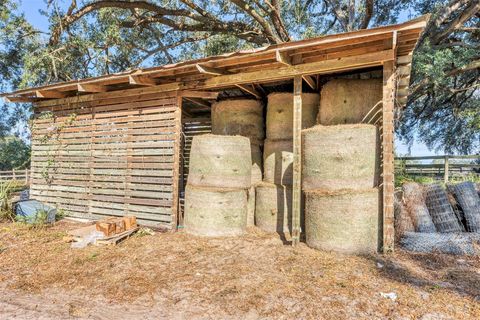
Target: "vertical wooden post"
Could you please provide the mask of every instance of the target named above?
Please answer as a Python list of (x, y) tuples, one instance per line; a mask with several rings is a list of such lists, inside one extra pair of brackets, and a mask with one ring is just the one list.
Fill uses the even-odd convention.
[(25, 169), (25, 185), (28, 185), (29, 178), (28, 175), (28, 169)]
[(294, 246), (298, 244), (300, 239), (301, 193), (301, 140), (302, 118), (302, 77), (297, 75), (294, 79), (293, 123), (293, 167), (292, 210), (292, 245)]
[(448, 155), (445, 155), (444, 160), (444, 183), (448, 183), (449, 179), (449, 159)]
[(173, 175), (173, 186), (172, 191), (173, 195), (172, 208), (172, 230), (175, 232), (178, 226), (179, 200), (179, 190), (180, 154), (181, 150), (180, 146), (181, 140), (182, 125), (181, 121), (182, 113), (182, 97), (178, 95), (177, 91), (177, 107), (175, 111), (175, 129), (174, 152)]
[(383, 179), (382, 183), (383, 187), (382, 191), (383, 215), (383, 252), (385, 253), (394, 251), (394, 108), (395, 84), (394, 61), (386, 61), (383, 65), (383, 95), (382, 146), (382, 173)]
[(14, 169), (12, 169), (12, 179), (15, 180), (16, 180), (16, 170)]

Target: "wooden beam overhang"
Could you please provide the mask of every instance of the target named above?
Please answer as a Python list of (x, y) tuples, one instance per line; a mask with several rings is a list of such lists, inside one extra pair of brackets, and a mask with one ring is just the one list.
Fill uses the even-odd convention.
[(157, 84), (155, 80), (147, 76), (135, 75), (130, 75), (128, 76), (129, 84), (132, 85), (151, 86), (156, 86)]
[(108, 88), (106, 86), (94, 84), (77, 84), (77, 88), (78, 92), (94, 93), (101, 92), (107, 92), (108, 90)]
[(24, 96), (6, 96), (5, 95), (4, 100), (6, 103), (29, 103), (34, 102), (38, 99), (37, 98)]
[(220, 68), (216, 68), (205, 66), (200, 64), (196, 64), (196, 67), (199, 72), (203, 74), (211, 75), (215, 76), (222, 75), (230, 74), (230, 72)]
[(59, 91), (51, 90), (39, 90), (35, 91), (35, 96), (38, 98), (52, 99), (64, 98), (68, 96), (67, 94)]
[(257, 99), (262, 99), (262, 94), (255, 89), (254, 85), (249, 86), (247, 85), (243, 85), (237, 84), (236, 87), (245, 92), (249, 94), (254, 96)]
[(179, 92), (179, 96), (189, 98), (199, 98), (207, 100), (215, 100), (218, 98), (219, 92), (206, 91), (190, 90), (184, 90)]

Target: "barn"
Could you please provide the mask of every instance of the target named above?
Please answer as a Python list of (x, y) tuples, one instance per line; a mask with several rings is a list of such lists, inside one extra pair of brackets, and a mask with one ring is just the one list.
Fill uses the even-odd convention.
[(281, 91), (292, 91), (294, 112), (293, 129), (293, 205), (294, 219), (299, 219), (301, 188), (300, 179), (302, 92), (318, 92), (331, 79), (381, 79), (381, 100), (368, 113), (368, 119), (379, 127), (381, 141), (379, 186), (382, 192), (382, 239), (384, 252), (392, 250), (394, 239), (393, 214), (394, 186), (393, 173), (394, 109), (406, 105), (413, 49), (426, 24), (426, 16), (405, 23), (321, 37), (167, 65), (54, 84), (2, 94), (8, 102), (33, 103), (34, 117), (32, 128), (31, 197), (63, 209), (72, 217), (96, 219), (111, 216), (134, 214), (143, 223), (174, 230), (183, 224), (182, 202), (188, 171), (190, 143), (193, 136), (211, 131), (211, 103), (240, 97), (264, 101), (269, 93)]

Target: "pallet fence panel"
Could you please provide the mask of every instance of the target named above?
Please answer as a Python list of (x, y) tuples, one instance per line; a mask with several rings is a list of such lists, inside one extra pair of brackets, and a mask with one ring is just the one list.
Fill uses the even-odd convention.
[(211, 121), (211, 117), (193, 118), (189, 118), (187, 117), (182, 119), (182, 143), (181, 162), (182, 168), (181, 172), (182, 176), (182, 187), (180, 191), (179, 225), (182, 226), (183, 221), (184, 205), (184, 195), (185, 187), (188, 181), (189, 164), (190, 158), (190, 153), (192, 141), (194, 136), (206, 134), (210, 134), (212, 132)]
[(176, 140), (180, 133), (178, 122), (179, 108), (175, 94), (171, 92), (170, 96), (154, 97), (146, 101), (142, 95), (135, 101), (122, 100), (117, 98), (89, 103), (70, 103), (62, 107), (56, 106), (45, 108), (37, 108), (36, 119), (32, 136), (32, 180), (31, 197), (66, 210), (69, 215), (77, 217), (94, 218), (109, 216), (136, 215), (141, 222), (169, 228), (175, 225), (175, 216), (171, 213), (176, 201), (175, 184), (175, 177), (178, 171), (175, 167)]

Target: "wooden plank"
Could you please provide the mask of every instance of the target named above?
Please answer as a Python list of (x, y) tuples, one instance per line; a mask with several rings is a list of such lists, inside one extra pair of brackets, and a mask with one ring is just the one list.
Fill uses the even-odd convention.
[(77, 84), (77, 90), (80, 92), (94, 93), (99, 92), (104, 92), (108, 91), (108, 88), (106, 86), (95, 84)]
[(275, 52), (276, 61), (285, 65), (291, 66), (292, 64), (292, 60), (289, 56), (287, 51), (283, 51), (277, 50)]
[(225, 70), (220, 68), (215, 68), (206, 66), (199, 64), (197, 64), (195, 65), (198, 71), (203, 74), (218, 76), (219, 75), (225, 75), (230, 73)]
[(36, 91), (35, 92), (35, 96), (38, 98), (63, 98), (67, 96), (68, 95), (59, 91), (51, 90), (38, 90)]
[(210, 100), (215, 100), (218, 98), (219, 92), (204, 91), (192, 90), (184, 90), (178, 92), (180, 97), (194, 98), (198, 98)]
[(129, 75), (128, 80), (129, 78), (129, 84), (133, 85), (150, 86), (156, 86), (157, 84), (155, 80), (150, 77), (144, 76)]
[(180, 190), (179, 186), (180, 180), (180, 161), (181, 143), (182, 119), (181, 121), (182, 113), (182, 98), (178, 96), (177, 103), (177, 110), (175, 113), (176, 123), (175, 127), (176, 137), (174, 145), (174, 155), (173, 178), (173, 193), (172, 216), (172, 230), (176, 230), (178, 226), (179, 208), (179, 202)]
[(252, 95), (258, 99), (261, 99), (262, 97), (262, 96), (253, 86), (243, 85), (239, 85), (239, 84), (235, 86), (237, 87), (241, 90), (247, 93)]
[(299, 243), (300, 237), (301, 197), (301, 140), (302, 118), (302, 77), (297, 75), (294, 79), (294, 103), (293, 108), (294, 108), (293, 131), (293, 165), (292, 208), (292, 245), (295, 246)]
[(382, 183), (383, 217), (383, 253), (393, 252), (394, 248), (394, 108), (395, 86), (395, 73), (393, 61), (386, 61), (383, 67), (383, 101), (382, 140), (382, 173), (383, 179)]

